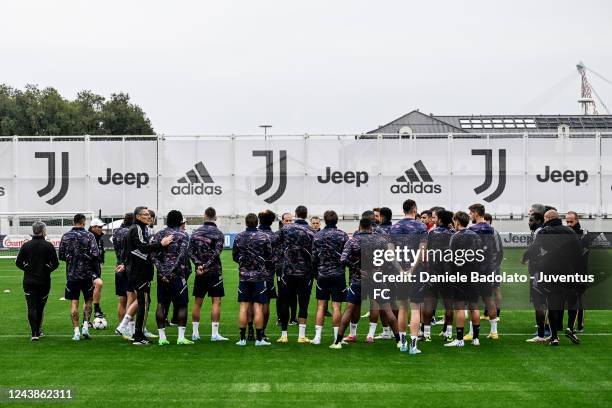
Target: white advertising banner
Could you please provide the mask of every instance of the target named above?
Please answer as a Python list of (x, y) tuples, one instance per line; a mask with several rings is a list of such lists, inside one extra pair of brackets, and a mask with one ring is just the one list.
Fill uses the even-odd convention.
[[(20, 138), (16, 143), (5, 143), (11, 146), (11, 151), (0, 143), (0, 155), (3, 163), (11, 163), (0, 178), (0, 186), (5, 187), (5, 193), (0, 199), (10, 203), (4, 211), (43, 212), (84, 210), (96, 212), (100, 211), (104, 214), (121, 214), (142, 202), (156, 204), (157, 194), (157, 139), (136, 138), (124, 141), (123, 138), (100, 138), (88, 140), (84, 138)], [(8, 180), (11, 168), (13, 172)]]
[(532, 136), (481, 137), (473, 135), (421, 135), (403, 139), (358, 139), (342, 137), (276, 137), (267, 139), (243, 137), (181, 137), (153, 138), (149, 137), (65, 138), (0, 138), (0, 160), (4, 166), (0, 178), (0, 212), (39, 212), (84, 210), (107, 215), (120, 215), (138, 205), (147, 205), (162, 213), (175, 208), (190, 216), (202, 215), (207, 206), (215, 207), (219, 216), (239, 216), (269, 208), (278, 213), (292, 211), (300, 203), (308, 206), (311, 214), (321, 215), (326, 209), (335, 209), (340, 215), (353, 216), (377, 206), (389, 206), (396, 217), (400, 216), (403, 200), (413, 198), (421, 210), (439, 205), (457, 211), (477, 202), (485, 204), (487, 212), (497, 215), (525, 214), (530, 204), (537, 202), (554, 206), (564, 212), (570, 210), (589, 214), (612, 213), (612, 138), (585, 134), (580, 137)]

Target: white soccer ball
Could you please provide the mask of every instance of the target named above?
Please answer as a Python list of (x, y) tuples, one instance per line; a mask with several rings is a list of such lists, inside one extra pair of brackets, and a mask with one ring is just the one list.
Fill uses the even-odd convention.
[(102, 318), (98, 317), (94, 319), (93, 324), (92, 324), (94, 329), (98, 330), (102, 330), (107, 328), (107, 322), (105, 318)]

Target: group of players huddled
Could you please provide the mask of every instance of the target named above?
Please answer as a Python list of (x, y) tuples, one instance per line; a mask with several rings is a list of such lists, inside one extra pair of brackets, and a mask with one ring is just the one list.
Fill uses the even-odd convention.
[[(319, 217), (312, 217), (309, 226), (307, 207), (299, 205), (293, 214), (286, 213), (281, 216), (278, 231), (271, 230), (278, 216), (270, 210), (245, 215), (246, 229), (235, 236), (232, 251), (233, 260), (238, 264), (239, 346), (246, 346), (252, 340), (257, 347), (271, 344), (265, 332), (270, 320), (270, 301), (276, 299), (277, 324), (282, 328), (277, 343), (287, 343), (292, 305), (297, 302), (298, 343), (321, 344), (325, 316), (331, 299), (333, 335), (331, 349), (342, 349), (343, 345), (356, 341), (357, 324), (361, 316), (362, 280), (367, 273), (362, 261), (364, 245), (381, 239), (389, 246), (389, 237), (408, 237), (413, 248), (466, 249), (477, 240), (488, 250), (485, 263), (464, 265), (463, 269), (478, 268), (498, 274), (504, 254), (500, 237), (491, 224), (492, 220), (481, 203), (469, 206), (469, 213), (458, 211), (454, 213), (439, 206), (419, 213), (415, 201), (408, 199), (403, 204), (403, 218), (392, 225), (392, 210), (386, 207), (365, 211), (360, 218), (358, 229), (351, 236), (337, 227), (338, 214), (330, 209), (322, 215), (325, 226), (321, 230)], [(119, 323), (114, 332), (137, 345), (146, 345), (155, 337), (160, 346), (169, 344), (165, 330), (168, 324), (178, 325), (177, 345), (188, 345), (200, 340), (199, 324), (203, 299), (208, 295), (211, 299), (211, 341), (228, 341), (219, 332), (221, 300), (225, 296), (221, 258), (225, 237), (216, 224), (216, 210), (210, 207), (204, 211), (204, 223), (188, 235), (185, 229), (186, 221), (180, 211), (172, 210), (166, 215), (166, 227), (154, 233), (155, 213), (142, 205), (126, 215), (120, 227), (114, 230), (112, 240), (116, 253), (115, 281)], [(465, 340), (480, 346), (480, 314), (478, 302), (481, 298), (485, 306), (485, 317), (491, 324), (487, 339), (497, 340), (501, 293), (498, 282), (462, 286), (413, 284), (388, 300), (370, 298), (369, 327), (365, 342), (372, 343), (378, 339), (394, 339), (400, 351), (418, 355), (417, 341), (431, 342), (431, 327), (435, 322), (435, 308), (440, 299), (445, 308), (444, 325), (440, 334), (448, 347), (463, 347)], [(101, 221), (93, 220), (89, 231), (85, 230), (86, 216), (77, 213), (74, 218), (74, 227), (63, 235), (59, 249), (59, 259), (66, 261), (67, 282), (64, 297), (70, 301), (75, 341), (90, 337), (92, 302), (96, 319), (105, 317), (100, 307), (101, 265), (104, 261)], [(558, 343), (558, 315), (549, 314), (551, 338), (545, 338), (546, 294), (532, 295), (536, 311), (537, 335), (528, 341)], [(29, 298), (24, 278), (33, 341), (41, 336), (42, 306)], [(157, 269), (157, 336), (146, 329), (147, 314), (151, 303), (150, 288)], [(306, 336), (308, 311), (313, 283), (316, 287), (317, 304), (313, 339)], [(193, 296), (191, 340), (186, 337), (189, 296), (188, 279), (195, 270)], [(449, 262), (424, 262), (418, 267), (437, 273), (449, 272)], [(538, 222), (537, 230), (546, 226), (542, 210), (530, 212), (530, 224)], [(546, 223), (558, 229), (559, 217), (553, 209), (548, 209)], [(24, 270), (32, 266), (23, 265), (29, 249), (25, 245), (16, 262)], [(81, 292), (85, 301), (82, 326), (79, 330), (79, 300)], [(47, 275), (58, 266), (56, 259), (41, 267)], [(45, 235), (43, 225), (34, 226), (34, 235)], [(469, 319), (469, 332), (463, 333), (466, 315)], [(382, 333), (375, 335), (379, 319), (383, 325)], [(572, 341), (578, 342), (572, 328)], [(529, 261), (529, 249), (523, 260)], [(174, 312), (169, 316), (171, 304)]]

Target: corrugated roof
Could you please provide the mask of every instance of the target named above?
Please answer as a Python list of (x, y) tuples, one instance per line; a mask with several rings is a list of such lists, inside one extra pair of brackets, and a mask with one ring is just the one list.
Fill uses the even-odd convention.
[(395, 120), (368, 133), (373, 134), (377, 133), (398, 134), (402, 128), (409, 127), (413, 133), (521, 133), (528, 132), (532, 133), (556, 131), (562, 125), (567, 125), (571, 131), (593, 132), (598, 131), (612, 131), (612, 115), (451, 115), (447, 116), (427, 115), (415, 110)]

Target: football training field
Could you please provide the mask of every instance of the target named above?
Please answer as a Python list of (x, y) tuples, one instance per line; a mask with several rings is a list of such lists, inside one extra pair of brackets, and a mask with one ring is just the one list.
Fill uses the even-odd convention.
[[(438, 334), (442, 326), (432, 327), (432, 343), (419, 343), (422, 354), (414, 356), (399, 352), (393, 341), (379, 341), (374, 344), (364, 344), (368, 321), (361, 319), (358, 332), (359, 343), (346, 346), (343, 350), (329, 350), (333, 332), (328, 320), (323, 334), (324, 344), (317, 346), (296, 344), (297, 326), (289, 327), (291, 344), (275, 344), (279, 330), (274, 324), (276, 314), (272, 306), (271, 323), (267, 333), (274, 343), (269, 347), (237, 347), (237, 271), (229, 251), (223, 251), (225, 291), (220, 330), (231, 341), (210, 343), (209, 300), (205, 300), (200, 328), (204, 340), (192, 346), (175, 346), (176, 327), (168, 328), (171, 346), (136, 347), (112, 333), (117, 323), (114, 289), (114, 253), (107, 253), (102, 306), (110, 325), (106, 331), (93, 331), (93, 340), (73, 342), (68, 302), (59, 300), (64, 296), (65, 271), (63, 263), (52, 276), (52, 285), (43, 326), (46, 336), (37, 343), (31, 342), (21, 281), (23, 276), (11, 260), (0, 260), (0, 386), (3, 390), (2, 406), (61, 406), (61, 402), (20, 402), (6, 400), (7, 389), (71, 389), (74, 397), (68, 406), (106, 407), (133, 406), (147, 407), (332, 406), (440, 406), (465, 408), (475, 406), (527, 406), (531, 407), (564, 406), (612, 406), (612, 312), (587, 311), (585, 333), (580, 336), (582, 344), (575, 346), (562, 336), (560, 348), (524, 343), (534, 333), (533, 312), (502, 310), (499, 341), (488, 340), (489, 322), (482, 321), (481, 347), (445, 348)], [(506, 250), (504, 269), (520, 269), (520, 250)], [(308, 330), (309, 338), (314, 334), (314, 293), (312, 294)], [(154, 310), (149, 313), (149, 329), (155, 331)], [(191, 335), (190, 318), (186, 334)], [(153, 304), (157, 300), (153, 289)]]

